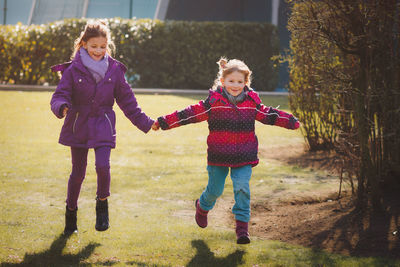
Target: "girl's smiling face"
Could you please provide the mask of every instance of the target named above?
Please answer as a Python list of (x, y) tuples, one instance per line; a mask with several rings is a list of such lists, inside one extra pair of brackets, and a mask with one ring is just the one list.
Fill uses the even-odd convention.
[(237, 96), (244, 90), (245, 84), (245, 75), (239, 71), (235, 71), (221, 78), (221, 83), (223, 87), (227, 90), (227, 92), (233, 96)]
[(94, 37), (90, 38), (87, 42), (83, 42), (83, 46), (88, 52), (88, 53), (93, 60), (98, 61), (102, 59), (105, 55), (107, 48), (107, 38), (100, 36), (98, 37)]

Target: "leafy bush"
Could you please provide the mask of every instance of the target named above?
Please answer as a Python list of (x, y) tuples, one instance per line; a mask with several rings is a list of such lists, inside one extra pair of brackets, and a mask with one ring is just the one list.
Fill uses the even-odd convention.
[[(291, 92), (290, 103), (295, 113), (299, 114), (311, 147), (327, 143), (324, 147), (334, 147), (340, 157), (339, 166), (352, 185), (357, 185), (357, 206), (372, 205), (374, 211), (391, 210), (385, 198), (391, 195), (397, 195), (400, 187), (400, 108), (400, 52), (399, 42), (400, 38), (399, 18), (400, 2), (395, 0), (379, 1), (349, 0), (292, 0), (293, 6), (289, 26), (292, 36), (291, 46), (293, 54), (289, 59), (291, 70)], [(357, 178), (357, 183), (353, 183), (353, 178)], [(324, 123), (324, 127), (318, 126)], [(325, 139), (320, 137), (330, 137)]]
[[(253, 86), (258, 90), (273, 90), (277, 84), (278, 76), (277, 70), (273, 66), (271, 58), (279, 52), (279, 44), (275, 25), (264, 23), (215, 22), (205, 22), (161, 21), (145, 19), (133, 20), (115, 18), (108, 21), (116, 47), (116, 58), (128, 66), (127, 76), (132, 85), (137, 87), (180, 88), (208, 88), (212, 85), (218, 70), (216, 62), (222, 55), (228, 58), (238, 58), (244, 60), (253, 72)], [(49, 66), (69, 60), (72, 52), (73, 42), (79, 35), (86, 23), (86, 19), (68, 19), (44, 25), (21, 26), (0, 26), (1, 32), (0, 39), (4, 39), (6, 44), (3, 62), (11, 62), (0, 74), (0, 81), (21, 84), (41, 84), (45, 82), (56, 84), (58, 80), (57, 75), (50, 73)]]
[[(337, 87), (341, 86), (331, 74), (344, 71), (343, 59), (340, 52), (333, 43), (328, 40), (315, 31), (316, 23), (311, 19), (311, 15), (308, 9), (308, 3), (293, 4), (292, 10), (292, 14), (289, 20), (288, 27), (292, 34), (292, 38), (290, 42), (291, 54), (288, 59), (290, 72), (290, 93), (289, 100), (292, 111), (299, 119), (303, 123), (302, 131), (311, 151), (333, 149), (337, 138), (337, 129), (338, 118), (336, 115)], [(321, 8), (321, 16), (330, 16), (329, 12)]]

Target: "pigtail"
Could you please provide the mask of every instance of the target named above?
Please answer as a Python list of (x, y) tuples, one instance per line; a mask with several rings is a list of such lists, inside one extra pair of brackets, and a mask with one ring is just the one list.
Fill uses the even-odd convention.
[(224, 57), (222, 57), (216, 62), (219, 67), (218, 76), (217, 74), (216, 80), (215, 78), (212, 88), (214, 90), (218, 89), (216, 88), (221, 85), (220, 79), (223, 75), (224, 70), (226, 69), (226, 64), (227, 66), (228, 60)]
[(220, 70), (224, 70), (225, 69), (228, 62), (226, 58), (222, 57), (217, 63), (219, 66)]

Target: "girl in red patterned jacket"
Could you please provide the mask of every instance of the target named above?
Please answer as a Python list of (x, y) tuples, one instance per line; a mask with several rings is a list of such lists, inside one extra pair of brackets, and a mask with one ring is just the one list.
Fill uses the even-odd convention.
[(227, 60), (222, 58), (218, 63), (220, 67), (218, 76), (207, 99), (180, 111), (159, 118), (152, 128), (156, 130), (161, 129), (166, 130), (191, 123), (195, 123), (207, 120), (209, 128), (209, 135), (207, 139), (208, 149), (208, 163), (207, 167), (209, 178), (207, 187), (195, 202), (196, 211), (195, 218), (198, 225), (204, 229), (207, 225), (207, 214), (214, 206), (218, 197), (222, 195), (224, 189), (225, 181), (230, 169), (230, 175), (233, 183), (235, 204), (232, 209), (236, 222), (237, 244), (250, 244), (248, 229), (248, 223), (250, 219), (250, 192), (249, 183), (252, 172), (252, 168), (258, 164), (258, 142), (255, 133), (255, 119), (267, 125), (275, 125), (290, 129), (297, 129), (300, 125), (299, 121), (292, 115), (277, 109), (263, 105), (257, 93), (250, 88), (251, 78), (251, 72), (245, 63), (237, 59)]

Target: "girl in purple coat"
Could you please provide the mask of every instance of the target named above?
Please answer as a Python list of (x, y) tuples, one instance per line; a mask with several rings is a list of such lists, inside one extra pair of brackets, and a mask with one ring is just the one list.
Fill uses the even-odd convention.
[(248, 229), (248, 223), (250, 219), (250, 190), (249, 183), (252, 172), (252, 168), (258, 164), (258, 142), (255, 133), (255, 119), (267, 125), (275, 125), (289, 129), (297, 129), (300, 125), (299, 121), (292, 115), (277, 109), (263, 105), (257, 93), (250, 88), (250, 82), (251, 72), (246, 64), (239, 60), (234, 59), (229, 61), (222, 59), (218, 63), (220, 67), (219, 74), (207, 99), (180, 111), (159, 118), (153, 127), (154, 131), (160, 127), (165, 130), (192, 123), (208, 120), (209, 134), (207, 139), (208, 149), (208, 163), (207, 167), (209, 178), (207, 187), (195, 202), (196, 211), (195, 218), (198, 225), (204, 229), (207, 225), (207, 214), (214, 206), (218, 197), (222, 195), (226, 178), (230, 169), (230, 174), (233, 184), (235, 204), (232, 209), (236, 220), (236, 226), (237, 244), (250, 244)]
[(72, 169), (68, 183), (68, 190), (66, 202), (65, 225), (64, 234), (69, 235), (77, 230), (77, 203), (82, 183), (86, 172), (88, 149), (93, 148), (95, 152), (95, 161), (97, 177), (96, 216), (96, 230), (104, 231), (109, 228), (108, 205), (107, 198), (110, 194), (110, 149), (115, 148), (116, 140), (116, 134), (115, 125), (116, 119), (113, 107), (115, 100), (128, 119), (143, 132), (147, 133), (154, 123), (140, 108), (132, 91), (124, 76), (126, 69), (124, 65), (110, 56), (114, 45), (111, 40), (110, 31), (103, 21), (92, 21), (87, 23), (84, 30), (75, 41), (74, 50), (72, 57), (72, 61), (51, 67), (53, 72), (61, 71), (63, 75), (51, 100), (51, 109), (58, 118), (66, 117), (60, 133), (59, 143), (71, 147)]

